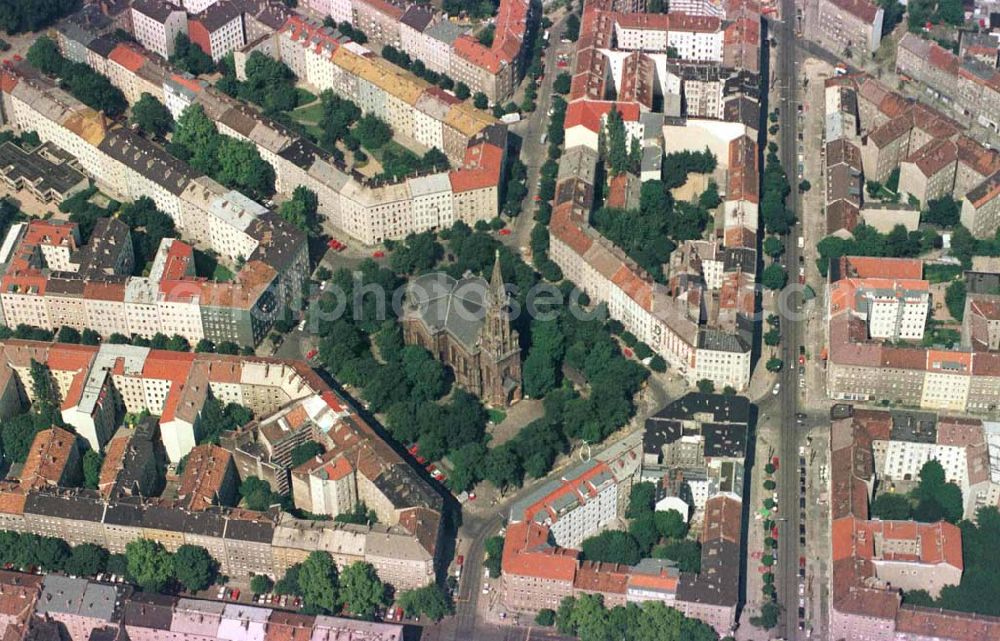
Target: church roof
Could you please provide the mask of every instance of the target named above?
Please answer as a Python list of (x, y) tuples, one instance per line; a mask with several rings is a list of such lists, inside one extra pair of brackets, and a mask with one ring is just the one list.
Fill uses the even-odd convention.
[(407, 287), (405, 317), (418, 319), (432, 333), (446, 331), (470, 352), (477, 352), (479, 336), (486, 316), (489, 286), (485, 279), (478, 277), (467, 277), (457, 280), (442, 271), (422, 275), (411, 281)]

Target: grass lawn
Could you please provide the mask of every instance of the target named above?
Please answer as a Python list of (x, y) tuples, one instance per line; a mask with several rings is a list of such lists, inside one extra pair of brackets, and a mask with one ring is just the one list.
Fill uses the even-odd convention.
[(295, 91), (297, 96), (297, 100), (296, 104), (300, 106), (306, 105), (313, 102), (317, 100), (317, 96), (313, 94), (307, 90), (300, 87), (296, 87)]
[(217, 281), (226, 282), (234, 280), (234, 273), (226, 267), (220, 264), (217, 264), (213, 272), (212, 278)]
[(930, 282), (934, 284), (948, 282), (962, 274), (963, 268), (959, 265), (935, 264), (927, 264), (924, 269), (925, 278)]
[(295, 120), (307, 125), (311, 124), (315, 125), (319, 122), (323, 114), (323, 105), (319, 102), (315, 102), (307, 106), (297, 108), (291, 112), (291, 117)]
[(211, 279), (222, 282), (232, 281), (235, 278), (233, 272), (223, 265), (219, 263), (216, 257), (205, 252), (195, 249), (194, 253), (195, 269), (197, 276)]
[(936, 328), (926, 331), (921, 344), (924, 347), (931, 347), (935, 345), (943, 345), (949, 348), (958, 344), (961, 340), (961, 335), (957, 330), (946, 328)]
[(506, 417), (506, 413), (501, 410), (495, 409), (487, 409), (488, 418), (491, 422), (495, 424), (499, 424), (504, 421)]
[(373, 156), (381, 162), (386, 152), (392, 149), (396, 154), (400, 155), (408, 153), (416, 155), (415, 153), (399, 143), (395, 140), (390, 140), (384, 146), (374, 151), (365, 150), (368, 154)]

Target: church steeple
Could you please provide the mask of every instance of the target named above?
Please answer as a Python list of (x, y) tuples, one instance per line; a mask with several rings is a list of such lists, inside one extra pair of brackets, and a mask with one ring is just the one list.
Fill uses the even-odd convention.
[(500, 253), (497, 249), (486, 301), (487, 306), (484, 325), (481, 336), (481, 346), (496, 358), (500, 358), (517, 348), (517, 342), (516, 333), (512, 333), (508, 309), (509, 298), (505, 288), (500, 262)]
[(485, 297), (486, 306), (484, 323), (481, 330), (479, 343), (481, 350), (480, 370), (482, 374), (483, 386), (483, 398), (494, 405), (506, 405), (521, 398), (521, 369), (520, 350), (518, 333), (512, 329), (509, 309), (510, 299), (505, 287), (500, 261), (500, 253), (498, 248), (495, 255), (495, 260), (489, 285)]
[(490, 286), (491, 306), (502, 305), (506, 305), (508, 299), (503, 280), (500, 262), (500, 252), (498, 248), (495, 253), (495, 259), (490, 282)]

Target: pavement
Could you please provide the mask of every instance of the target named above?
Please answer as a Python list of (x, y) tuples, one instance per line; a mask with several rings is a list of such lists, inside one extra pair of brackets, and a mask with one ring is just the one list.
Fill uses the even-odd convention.
[(549, 44), (545, 52), (544, 77), (538, 92), (535, 111), (526, 119), (509, 127), (509, 131), (521, 138), (520, 160), (526, 165), (528, 192), (523, 203), (521, 212), (510, 224), (512, 234), (500, 238), (505, 245), (524, 256), (528, 250), (531, 231), (534, 225), (535, 198), (538, 192), (540, 167), (547, 161), (548, 143), (541, 143), (541, 136), (546, 132), (549, 122), (548, 111), (552, 103), (552, 84), (559, 73), (569, 69), (559, 69), (557, 65), (559, 54), (571, 55), (575, 50), (576, 43), (560, 43), (564, 29), (566, 13), (561, 10), (549, 16), (553, 23), (550, 32)]
[[(802, 320), (790, 315), (782, 320), (782, 359), (787, 365), (780, 374), (779, 381), (783, 388), (776, 401), (762, 406), (761, 411), (769, 413), (780, 426), (774, 436), (774, 449), (781, 463), (775, 476), (781, 518), (786, 519), (778, 522), (778, 559), (775, 569), (778, 602), (783, 608), (776, 634), (788, 641), (793, 641), (798, 637), (797, 596), (797, 570), (800, 553), (798, 538), (799, 511), (788, 507), (798, 504), (798, 482), (795, 462), (798, 453), (799, 435), (795, 423), (799, 400), (797, 367), (791, 365), (797, 362)], [(782, 163), (793, 187), (785, 206), (800, 218), (802, 211), (796, 186), (799, 181), (797, 166), (797, 110), (799, 81), (794, 28), (795, 0), (781, 0), (781, 15), (786, 18), (782, 22), (770, 21), (769, 26), (777, 43), (771, 109), (780, 108), (779, 150)], [(796, 278), (799, 252), (797, 241), (802, 223), (796, 225), (785, 239), (786, 265), (790, 266), (790, 280)], [(801, 298), (801, 294), (796, 292), (790, 298), (793, 309)]]

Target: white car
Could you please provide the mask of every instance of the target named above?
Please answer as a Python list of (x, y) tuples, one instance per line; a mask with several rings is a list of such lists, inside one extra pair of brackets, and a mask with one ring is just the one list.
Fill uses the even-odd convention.
[(781, 385), (780, 382), (776, 383), (773, 389), (772, 394), (774, 395), (778, 395), (780, 390)]

